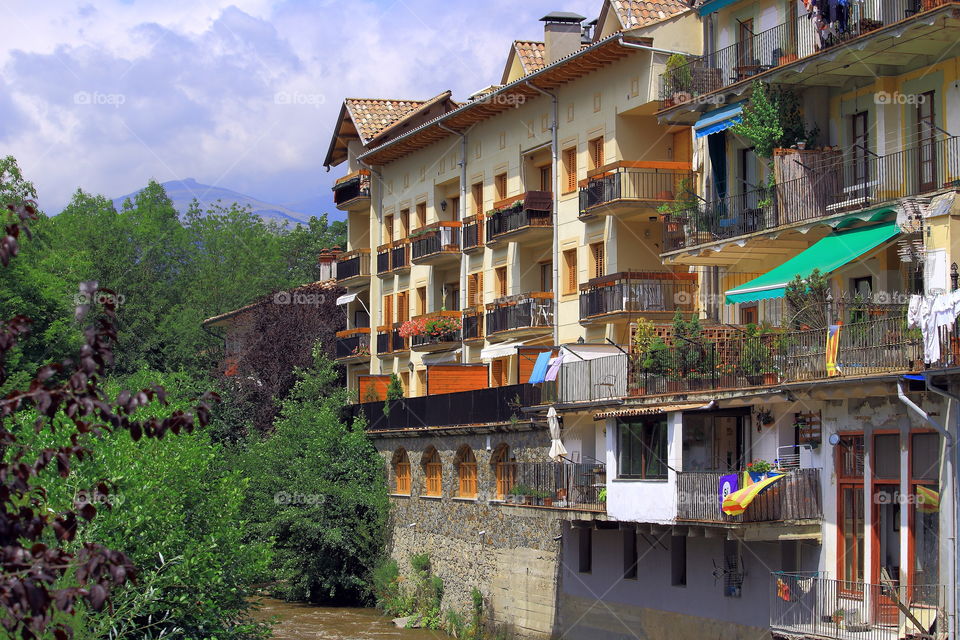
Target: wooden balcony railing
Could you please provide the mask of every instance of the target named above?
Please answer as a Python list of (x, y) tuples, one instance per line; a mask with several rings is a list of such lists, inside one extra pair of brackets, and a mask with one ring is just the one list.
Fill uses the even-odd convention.
[(702, 56), (691, 56), (686, 64), (668, 70), (660, 76), (660, 108), (665, 109), (688, 102), (738, 83), (775, 68), (827, 51), (885, 26), (911, 18), (922, 12), (948, 4), (952, 0), (883, 0), (879, 1), (848, 3), (847, 19), (842, 23), (835, 23), (830, 30), (819, 31), (812, 20), (798, 19), (755, 34), (750, 38)]
[(585, 320), (615, 313), (653, 313), (662, 312), (673, 313), (678, 310), (688, 313), (696, 307), (698, 294), (697, 288), (698, 274), (666, 272), (622, 272), (590, 280), (581, 286), (580, 303), (580, 319)]
[(488, 305), (485, 322), (487, 335), (491, 335), (505, 331), (538, 328), (552, 328), (554, 319), (554, 305), (553, 294), (548, 292), (535, 292), (500, 299)]
[(766, 187), (699, 204), (678, 214), (670, 214), (663, 217), (665, 250), (670, 251), (774, 229), (782, 226), (813, 221), (822, 218), (872, 208), (907, 197), (917, 196), (960, 185), (960, 137), (952, 137), (914, 146), (881, 157), (862, 151), (848, 151), (836, 154), (819, 163), (802, 177), (786, 181), (771, 188)]
[(360, 170), (338, 180), (333, 187), (335, 205), (339, 206), (357, 199), (370, 197), (370, 175), (368, 170)]
[(439, 221), (414, 231), (411, 235), (411, 257), (413, 261), (445, 253), (459, 254), (460, 250), (461, 223), (457, 221)]
[(739, 516), (729, 516), (722, 511), (719, 490), (721, 477), (736, 472), (681, 472), (677, 474), (677, 520), (718, 523), (743, 523), (808, 520), (818, 520), (822, 518), (820, 469), (798, 469), (792, 471), (758, 496), (744, 513)]
[(361, 249), (341, 254), (337, 257), (337, 280), (340, 282), (357, 277), (370, 276), (370, 249)]
[(472, 250), (484, 247), (484, 216), (480, 215), (475, 215), (464, 219), (462, 230), (462, 243), (464, 252), (468, 252)]
[(487, 244), (506, 234), (530, 227), (552, 227), (552, 193), (543, 191), (529, 191), (519, 196), (495, 203), (495, 209), (488, 213), (485, 223)]
[(593, 209), (615, 202), (646, 203), (655, 206), (674, 200), (676, 194), (685, 188), (690, 189), (694, 188), (695, 175), (689, 163), (676, 162), (631, 161), (620, 161), (591, 172), (588, 178), (580, 183), (580, 215), (590, 214)]
[(336, 345), (335, 347), (336, 359), (342, 359), (370, 357), (370, 328), (358, 328), (339, 332), (336, 335)]

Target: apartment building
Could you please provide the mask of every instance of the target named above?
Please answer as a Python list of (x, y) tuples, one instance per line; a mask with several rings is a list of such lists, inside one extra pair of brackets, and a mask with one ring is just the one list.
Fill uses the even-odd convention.
[[(335, 186), (336, 201), (349, 215), (349, 245), (337, 266), (349, 328), (339, 336), (338, 353), (357, 403), (349, 413), (363, 419), (385, 461), (394, 509), (392, 553), (403, 563), (410, 553), (429, 549), (447, 586), (445, 605), (466, 610), (473, 586), (484, 592), (495, 620), (524, 637), (781, 637), (850, 638), (956, 637), (955, 364), (960, 342), (952, 325), (958, 216), (960, 59), (952, 48), (960, 29), (960, 3), (943, 0), (608, 2), (595, 20), (562, 12), (544, 17), (544, 42), (513, 42), (500, 82), (458, 103), (446, 92), (429, 101), (347, 100), (326, 163), (348, 163), (349, 174)], [(384, 403), (392, 375), (402, 382), (405, 398)], [(360, 104), (376, 105), (380, 120), (356, 110)]]

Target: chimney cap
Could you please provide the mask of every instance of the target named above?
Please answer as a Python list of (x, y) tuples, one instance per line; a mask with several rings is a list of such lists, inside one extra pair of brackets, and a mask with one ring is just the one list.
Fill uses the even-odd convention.
[(566, 23), (578, 24), (586, 20), (586, 17), (572, 12), (552, 12), (539, 20), (543, 22)]

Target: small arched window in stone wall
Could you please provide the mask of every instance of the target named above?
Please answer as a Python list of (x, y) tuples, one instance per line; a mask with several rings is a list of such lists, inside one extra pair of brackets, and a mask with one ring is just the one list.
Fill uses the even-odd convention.
[(404, 495), (410, 495), (411, 491), (411, 472), (409, 458), (405, 449), (401, 447), (394, 452), (392, 462), (392, 467), (394, 478), (393, 488), (395, 494)]
[(467, 445), (462, 445), (458, 450), (455, 459), (455, 465), (458, 475), (458, 497), (467, 498), (477, 498), (477, 465), (476, 458), (471, 448)]
[(502, 443), (496, 447), (491, 457), (491, 464), (493, 468), (496, 485), (495, 489), (496, 499), (503, 500), (509, 493), (515, 483), (516, 473), (516, 463), (510, 457), (510, 452), (509, 445)]
[(430, 446), (424, 452), (422, 458), (422, 465), (424, 469), (426, 484), (426, 490), (425, 495), (434, 497), (438, 497), (442, 495), (442, 465), (439, 453), (434, 447)]

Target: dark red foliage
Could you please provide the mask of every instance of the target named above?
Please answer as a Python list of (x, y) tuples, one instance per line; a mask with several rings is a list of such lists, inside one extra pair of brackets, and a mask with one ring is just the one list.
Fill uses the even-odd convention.
[[(94, 283), (84, 283), (81, 293), (106, 293), (86, 298), (106, 301), (101, 308), (77, 307), (78, 319), (96, 310), (95, 322), (84, 332), (84, 343), (75, 361), (65, 361), (42, 366), (25, 390), (13, 390), (0, 400), (0, 622), (8, 637), (31, 639), (50, 631), (59, 640), (73, 635), (66, 625), (52, 622), (55, 612), (72, 613), (80, 601), (98, 611), (109, 605), (111, 588), (135, 579), (135, 569), (124, 554), (87, 542), (76, 552), (67, 551), (65, 544), (75, 539), (79, 520), (93, 520), (98, 510), (88, 501), (79, 500), (72, 510), (51, 514), (45, 507), (40, 475), (51, 470), (66, 478), (74, 461), (83, 459), (91, 451), (80, 443), (80, 434), (126, 429), (135, 440), (142, 437), (161, 438), (168, 432), (176, 434), (207, 423), (211, 414), (207, 403), (217, 397), (211, 393), (202, 398), (193, 414), (176, 411), (164, 418), (132, 419), (135, 410), (156, 401), (165, 404), (165, 393), (160, 387), (122, 393), (112, 401), (100, 385), (104, 374), (113, 361), (112, 346), (116, 339), (114, 299), (112, 292), (99, 290)], [(34, 426), (38, 430), (57, 427), (70, 429), (70, 445), (33, 452), (19, 446), (12, 427), (18, 413), (31, 410), (39, 414)], [(0, 241), (0, 261), (5, 267), (17, 253), (20, 233), (29, 233), (29, 222), (37, 218), (33, 203), (7, 206), (5, 236)], [(7, 379), (4, 363), (9, 352), (29, 334), (29, 319), (15, 316), (0, 327), (0, 380)], [(77, 586), (57, 589), (57, 581), (72, 569)], [(91, 489), (102, 496), (110, 493), (106, 482)]]

